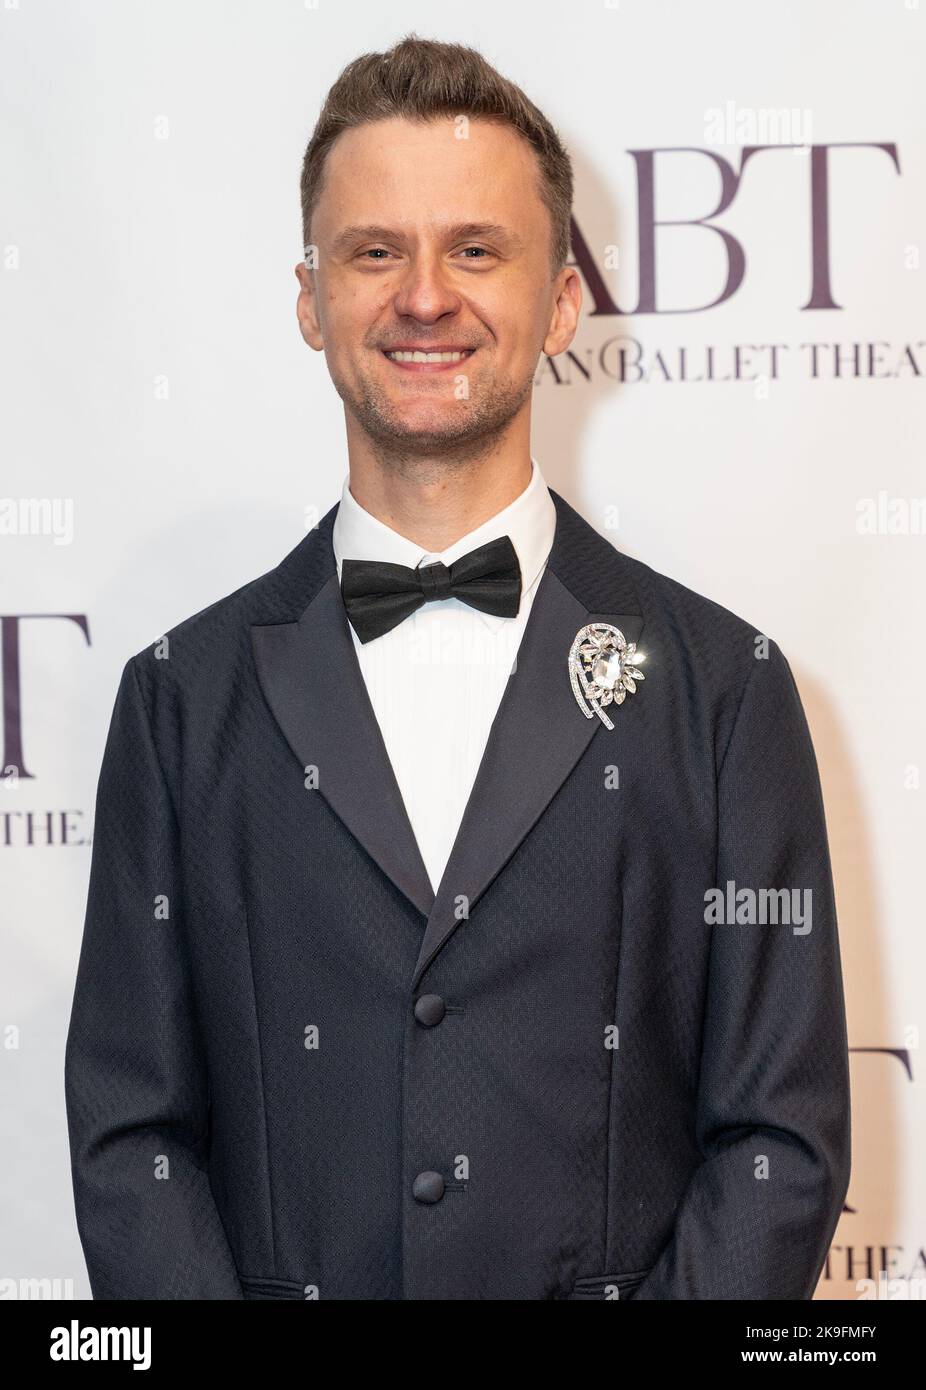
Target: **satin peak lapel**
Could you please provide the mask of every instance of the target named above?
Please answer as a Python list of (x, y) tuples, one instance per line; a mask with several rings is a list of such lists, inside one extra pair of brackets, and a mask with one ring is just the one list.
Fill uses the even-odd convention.
[[(366, 688), (350, 632), (332, 554), (330, 575), (296, 622), (252, 626), (252, 646), (262, 689), (275, 719), (303, 768), (318, 767), (318, 791), (371, 857), (425, 918), (434, 904), (434, 895)], [(330, 525), (324, 535), (313, 538), (330, 546)]]

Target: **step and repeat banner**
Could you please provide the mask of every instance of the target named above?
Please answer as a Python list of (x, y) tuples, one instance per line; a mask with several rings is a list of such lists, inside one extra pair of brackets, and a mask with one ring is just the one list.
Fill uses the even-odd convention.
[(585, 295), (580, 329), (569, 352), (537, 365), (532, 450), (549, 482), (620, 548), (739, 614), (782, 646), (799, 685), (820, 765), (836, 885), (851, 1048), (853, 1174), (817, 1298), (918, 1298), (926, 1278), (924, 978), (926, 472), (923, 383), (926, 366), (926, 5), (913, 0), (636, 0), (448, 6), (280, 0), (0, 0), (2, 449), (0, 525), (2, 689), (0, 1068), (2, 1147), (0, 1297), (90, 1296), (71, 1201), (62, 1060), (85, 908), (97, 773), (123, 663), (176, 623), (273, 567), (337, 499), (347, 470), (343, 414), (320, 354), (309, 352), (296, 329), (294, 268), (302, 253), (298, 187), (302, 154), (326, 91), (346, 61), (411, 33), (474, 45), (546, 112), (571, 152), (576, 180), (572, 250)]

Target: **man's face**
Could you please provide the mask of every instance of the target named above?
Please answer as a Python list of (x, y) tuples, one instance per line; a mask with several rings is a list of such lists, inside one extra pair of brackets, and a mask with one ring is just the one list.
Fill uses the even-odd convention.
[[(311, 233), (317, 250), (317, 271), (296, 267), (301, 286), (297, 311), (304, 338), (315, 349), (324, 349), (332, 380), (348, 411), (372, 440), (403, 455), (422, 456), (457, 446), (465, 449), (497, 437), (522, 409), (527, 411), (540, 352), (562, 352), (574, 335), (581, 294), (577, 272), (567, 267), (551, 281), (551, 218), (539, 195), (539, 167), (533, 149), (511, 128), (475, 118), (462, 128), (448, 117), (422, 124), (394, 118), (345, 131), (330, 149)], [(463, 352), (460, 359), (436, 362), (393, 360), (390, 350)]]

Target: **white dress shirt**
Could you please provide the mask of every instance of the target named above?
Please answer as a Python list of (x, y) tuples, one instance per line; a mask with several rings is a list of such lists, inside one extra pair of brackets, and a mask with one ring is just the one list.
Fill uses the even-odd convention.
[(519, 611), (514, 619), (485, 614), (454, 597), (426, 603), (390, 631), (364, 644), (350, 628), (363, 677), (428, 875), (436, 893), (456, 836), (552, 545), (556, 519), (555, 506), (534, 458), (530, 483), (511, 504), (440, 553), (429, 552), (375, 518), (355, 500), (345, 479), (331, 539), (340, 578), (343, 559), (378, 560), (415, 567), (440, 561), (449, 566), (463, 554), (507, 534), (518, 556), (523, 581)]

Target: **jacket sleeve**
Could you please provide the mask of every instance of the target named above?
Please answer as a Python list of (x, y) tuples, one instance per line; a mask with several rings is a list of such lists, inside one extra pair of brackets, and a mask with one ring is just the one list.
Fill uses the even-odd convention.
[(747, 896), (737, 921), (712, 926), (697, 1098), (696, 1139), (702, 1157), (677, 1208), (671, 1237), (632, 1299), (812, 1299), (843, 1204), (850, 1172), (850, 1113), (847, 1035), (834, 895), (819, 775), (808, 726), (789, 664), (773, 642), (768, 658), (754, 660), (717, 774), (718, 836), (716, 884), (727, 899), (731, 890), (785, 889), (792, 903), (791, 925), (749, 925)]
[(116, 699), (98, 784), (88, 901), (65, 1054), (65, 1094), (77, 1221), (94, 1299), (242, 1299), (243, 1295), (226, 1235), (212, 1194), (207, 1168), (209, 1113), (208, 1081), (185, 951), (176, 816), (154, 742), (133, 658), (125, 665)]

